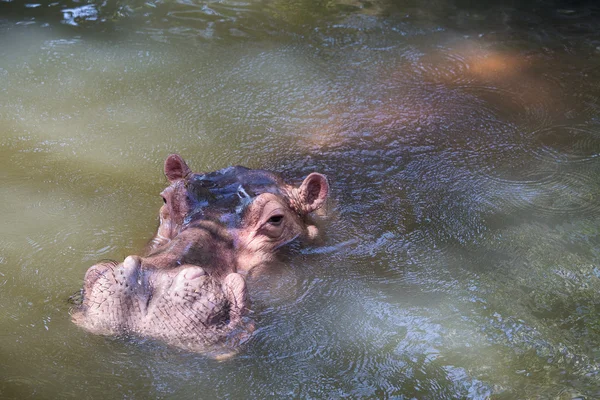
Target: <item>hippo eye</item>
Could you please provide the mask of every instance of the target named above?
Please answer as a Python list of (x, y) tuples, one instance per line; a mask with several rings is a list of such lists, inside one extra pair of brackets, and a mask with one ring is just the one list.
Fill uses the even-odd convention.
[(272, 225), (276, 226), (280, 225), (283, 219), (283, 215), (275, 215), (271, 217), (270, 217), (267, 222), (268, 223)]

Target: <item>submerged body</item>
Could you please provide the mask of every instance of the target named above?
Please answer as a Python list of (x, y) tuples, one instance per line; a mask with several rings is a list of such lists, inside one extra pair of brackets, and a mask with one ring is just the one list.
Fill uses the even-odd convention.
[(123, 263), (101, 263), (90, 268), (84, 277), (83, 302), (73, 314), (73, 322), (93, 333), (112, 335), (130, 333), (163, 340), (168, 343), (198, 351), (204, 351), (219, 344), (234, 346), (252, 330), (251, 324), (245, 324), (242, 318), (248, 309), (247, 290), (242, 273), (273, 259), (278, 249), (297, 239), (314, 239), (318, 229), (309, 223), (308, 214), (323, 205), (329, 192), (325, 176), (314, 173), (309, 175), (299, 187), (289, 185), (273, 172), (234, 167), (207, 174), (193, 174), (180, 156), (172, 155), (165, 161), (165, 173), (171, 185), (161, 193), (165, 203), (160, 209), (160, 223), (156, 236), (150, 243), (144, 257), (128, 256)]

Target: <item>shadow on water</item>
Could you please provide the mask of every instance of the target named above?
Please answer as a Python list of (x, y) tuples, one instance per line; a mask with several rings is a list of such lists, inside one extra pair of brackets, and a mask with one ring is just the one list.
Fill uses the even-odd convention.
[[(114, 397), (225, 397), (576, 398), (599, 396), (600, 227), (600, 142), (599, 7), (591, 2), (517, 1), (306, 1), (282, 2), (174, 2), (170, 1), (0, 2), (0, 27), (5, 33), (0, 75), (8, 84), (0, 90), (0, 152), (3, 202), (0, 208), (0, 356), (0, 396), (4, 398), (105, 396)], [(328, 214), (321, 218), (327, 234), (325, 245), (292, 252), (276, 270), (251, 282), (254, 317), (259, 329), (237, 357), (221, 363), (138, 338), (103, 338), (82, 333), (69, 322), (67, 297), (79, 287), (85, 268), (100, 258), (120, 259), (139, 250), (153, 230), (164, 180), (160, 169), (166, 153), (180, 151), (194, 170), (218, 169), (233, 163), (275, 169), (294, 181), (317, 169), (330, 177), (333, 196)]]

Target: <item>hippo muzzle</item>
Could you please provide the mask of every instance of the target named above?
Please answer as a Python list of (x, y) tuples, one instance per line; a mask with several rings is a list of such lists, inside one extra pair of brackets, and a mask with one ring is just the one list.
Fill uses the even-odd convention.
[(230, 273), (221, 280), (206, 273), (203, 268), (193, 265), (182, 265), (176, 268), (163, 269), (144, 266), (144, 260), (135, 256), (128, 256), (123, 263), (101, 263), (90, 268), (84, 277), (83, 302), (72, 314), (73, 322), (93, 333), (108, 335), (134, 334), (165, 341), (170, 344), (195, 350), (202, 350), (220, 344), (226, 344), (237, 328), (242, 329), (242, 318), (247, 308), (247, 294), (245, 282), (242, 276), (236, 273)]

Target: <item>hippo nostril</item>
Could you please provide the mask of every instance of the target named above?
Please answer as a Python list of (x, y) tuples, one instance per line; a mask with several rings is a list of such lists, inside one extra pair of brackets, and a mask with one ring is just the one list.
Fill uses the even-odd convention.
[(188, 280), (192, 280), (205, 275), (206, 273), (203, 268), (197, 267), (191, 267), (193, 268), (188, 268), (184, 273), (184, 278)]
[(309, 225), (308, 227), (307, 225), (307, 230), (308, 238), (311, 240), (313, 240), (317, 238), (319, 234), (319, 231), (317, 227), (313, 225)]
[(124, 268), (129, 269), (134, 269), (139, 268), (141, 264), (141, 259), (137, 256), (129, 256), (123, 261)]

